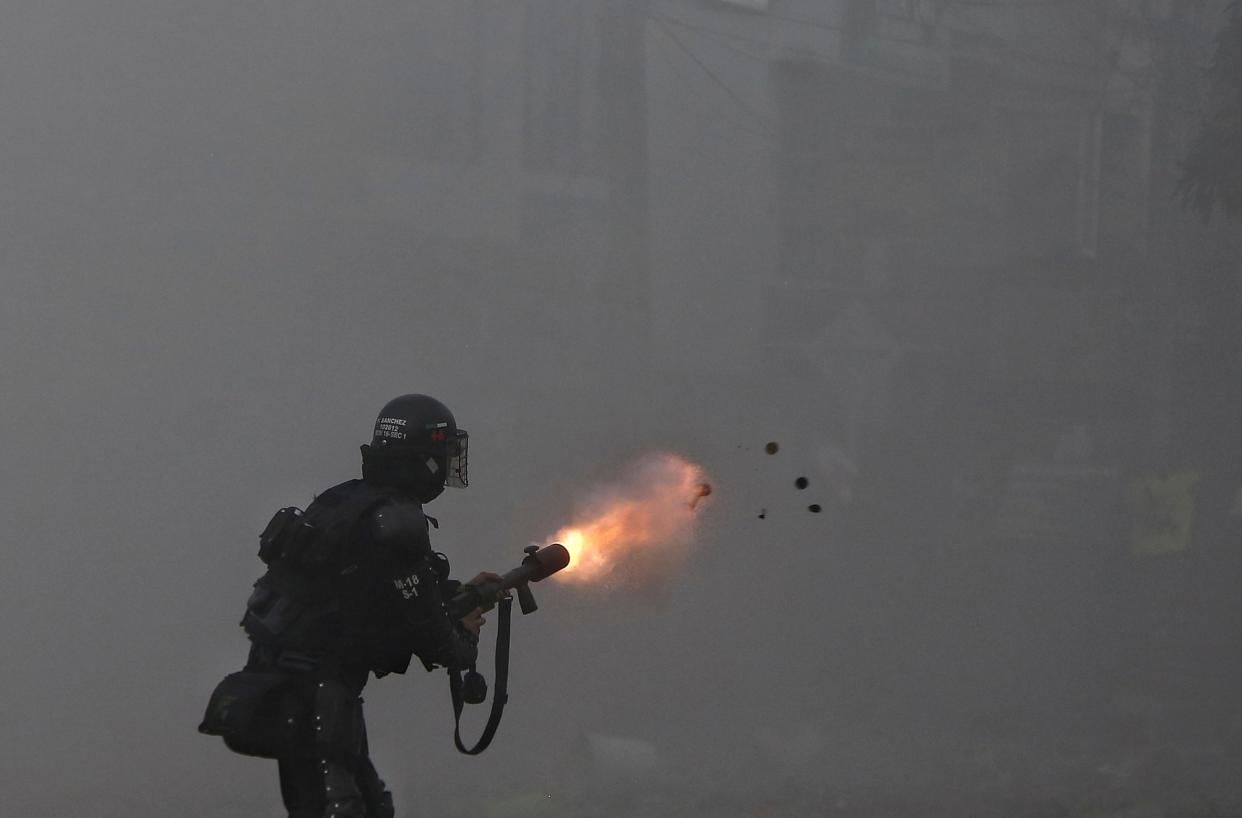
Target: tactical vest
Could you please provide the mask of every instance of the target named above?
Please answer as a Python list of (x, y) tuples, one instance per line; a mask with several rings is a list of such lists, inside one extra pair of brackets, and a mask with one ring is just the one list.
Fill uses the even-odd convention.
[(352, 597), (366, 594), (360, 586), (366, 578), (356, 576), (358, 555), (352, 549), (362, 538), (367, 512), (392, 495), (392, 490), (353, 479), (321, 493), (304, 512), (292, 506), (278, 510), (260, 536), (259, 558), (267, 565), (267, 572), (256, 582), (241, 624), (255, 641), (280, 647), (315, 652), (339, 652), (350, 644), (349, 623), (342, 620), (342, 605)]

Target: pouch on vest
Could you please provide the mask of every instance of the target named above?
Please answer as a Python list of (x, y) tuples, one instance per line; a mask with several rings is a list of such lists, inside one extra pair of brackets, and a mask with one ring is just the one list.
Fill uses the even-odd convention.
[(241, 623), (251, 637), (268, 642), (275, 642), (287, 632), (295, 622), (299, 621), (305, 610), (305, 606), (296, 602), (291, 596), (279, 594), (260, 579), (247, 602), (246, 611)]
[(260, 546), (258, 555), (264, 564), (270, 564), (284, 554), (295, 529), (295, 525), (303, 515), (302, 511), (295, 507), (286, 507), (277, 511), (259, 536)]
[(305, 699), (296, 689), (294, 676), (286, 673), (240, 671), (228, 675), (219, 683), (211, 695), (203, 721), (198, 728), (201, 733), (220, 736), (231, 750), (247, 755), (274, 759), (287, 754), (302, 743), (298, 738), (306, 732), (309, 708)]

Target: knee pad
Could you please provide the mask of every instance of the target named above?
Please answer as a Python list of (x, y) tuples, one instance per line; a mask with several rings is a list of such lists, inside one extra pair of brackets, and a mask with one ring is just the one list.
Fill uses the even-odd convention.
[(338, 680), (326, 679), (315, 683), (312, 721), (316, 753), (322, 758), (349, 761), (363, 757), (366, 751), (365, 730), (362, 713), (361, 700), (354, 691)]
[(325, 802), (323, 818), (369, 818), (365, 802), (359, 789), (353, 772), (346, 764), (330, 759), (320, 759), (323, 776), (323, 787)]

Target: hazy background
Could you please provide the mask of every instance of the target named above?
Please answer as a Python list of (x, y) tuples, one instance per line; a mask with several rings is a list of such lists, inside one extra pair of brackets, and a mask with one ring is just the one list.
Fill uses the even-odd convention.
[(1171, 191), (1203, 114), (1203, 75), (1223, 2), (905, 2), (825, 0), (440, 0), (205, 2), (9, 0), (0, 7), (0, 358), (4, 460), (0, 802), (20, 816), (281, 815), (274, 763), (238, 757), (194, 730), (213, 684), (244, 661), (241, 609), (258, 570), (257, 535), (274, 511), (354, 475), (376, 411), (393, 395), (422, 390), (445, 400), (471, 435), (471, 486), (432, 505), (457, 574), (503, 569), (568, 520), (576, 498), (638, 452), (666, 447), (705, 465), (715, 484), (690, 572), (635, 598), (540, 587), (540, 614), (515, 622), (510, 708), (493, 748), (476, 760), (455, 754), (443, 675), (388, 677), (366, 691), (373, 756), (404, 814), (533, 815), (1178, 815), (1236, 808), (1242, 727), (1238, 711), (1239, 383), (1237, 227), (1183, 213)]

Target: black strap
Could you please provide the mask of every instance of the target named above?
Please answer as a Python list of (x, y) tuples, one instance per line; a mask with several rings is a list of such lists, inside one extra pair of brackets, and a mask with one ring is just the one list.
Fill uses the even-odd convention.
[(454, 742), (459, 752), (469, 755), (478, 755), (488, 747), (494, 736), (499, 725), (507, 699), (507, 680), (508, 674), (512, 597), (503, 597), (498, 602), (499, 616), (495, 660), (495, 675), (491, 711), (486, 725), (480, 738), (473, 748), (467, 749), (462, 741), (460, 733), (460, 720), (464, 705), (461, 674), (458, 670), (449, 669), (450, 688), (455, 718)]

